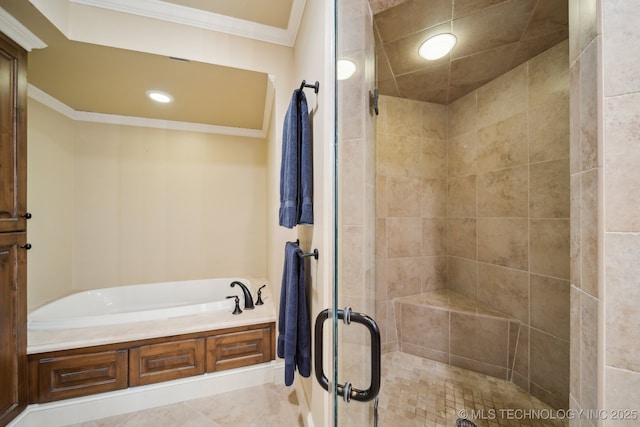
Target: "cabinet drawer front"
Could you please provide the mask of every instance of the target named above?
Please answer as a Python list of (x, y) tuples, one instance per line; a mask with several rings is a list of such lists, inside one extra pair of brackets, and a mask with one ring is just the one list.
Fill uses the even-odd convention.
[(271, 328), (264, 328), (259, 330), (254, 330), (225, 334), (207, 338), (207, 371), (211, 372), (234, 368), (267, 362), (272, 359)]
[(205, 342), (203, 338), (149, 345), (130, 349), (130, 376), (129, 381), (131, 386), (143, 385), (201, 374), (205, 372), (204, 357)]
[(116, 351), (41, 359), (39, 363), (39, 402), (46, 402), (97, 393), (127, 388), (127, 350)]

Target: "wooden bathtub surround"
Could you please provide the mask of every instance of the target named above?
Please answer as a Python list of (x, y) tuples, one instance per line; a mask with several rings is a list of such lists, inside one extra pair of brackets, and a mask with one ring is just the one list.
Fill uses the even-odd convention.
[(395, 304), (398, 341), (402, 351), (503, 379), (510, 380), (514, 371), (517, 367), (519, 358), (525, 356), (526, 349), (517, 347), (520, 333), (520, 321), (510, 316), (495, 310), (479, 302), (449, 290), (438, 290), (421, 294), (397, 298)]
[(275, 322), (261, 324), (120, 343), (34, 354), (29, 355), (29, 403), (42, 403), (155, 383), (268, 362), (275, 359)]

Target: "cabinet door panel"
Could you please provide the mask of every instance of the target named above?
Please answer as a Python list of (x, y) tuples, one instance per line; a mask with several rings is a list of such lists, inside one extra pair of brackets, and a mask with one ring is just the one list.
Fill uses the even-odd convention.
[(198, 375), (204, 373), (204, 338), (193, 339), (159, 344), (153, 344), (130, 349), (130, 371), (129, 376), (130, 386), (135, 386)]
[(207, 338), (207, 371), (211, 372), (234, 368), (267, 362), (273, 359), (271, 337), (271, 328), (263, 328), (263, 329), (244, 331), (219, 335)]
[(41, 403), (91, 394), (127, 388), (127, 350), (120, 350), (89, 354), (85, 354), (41, 359), (38, 366), (39, 392), (39, 402)]
[(22, 231), (26, 229), (26, 221), (23, 216), (26, 212), (26, 108), (27, 104), (26, 59), (26, 52), (6, 38), (0, 33), (0, 184), (0, 232), (9, 231)]
[(8, 233), (0, 235), (0, 383), (0, 425), (4, 425), (13, 418), (27, 405), (26, 325), (26, 251), (19, 247), (25, 244), (26, 240), (24, 233)]

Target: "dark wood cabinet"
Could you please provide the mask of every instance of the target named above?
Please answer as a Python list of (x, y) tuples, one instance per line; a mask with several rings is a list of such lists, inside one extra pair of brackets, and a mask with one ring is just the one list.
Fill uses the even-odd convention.
[(24, 216), (26, 212), (26, 97), (27, 90), (26, 73), (26, 51), (0, 33), (0, 277), (0, 426), (6, 425), (26, 407), (28, 386), (27, 382), (26, 327), (27, 321), (26, 280), (26, 220)]
[(41, 403), (144, 385), (194, 376), (210, 372), (236, 368), (268, 362), (275, 359), (275, 322), (165, 337), (153, 338), (129, 342), (49, 352), (29, 355), (29, 403)]
[(38, 369), (37, 399), (40, 403), (82, 396), (90, 394), (127, 388), (127, 350), (120, 350), (78, 355), (64, 356), (40, 359)]
[(211, 372), (242, 367), (265, 362), (274, 359), (272, 338), (273, 328), (269, 327), (259, 329), (222, 334), (207, 338), (207, 372)]
[(143, 385), (202, 374), (205, 372), (204, 354), (205, 342), (203, 338), (198, 338), (143, 346), (130, 349), (129, 354), (130, 367), (129, 380), (131, 386)]

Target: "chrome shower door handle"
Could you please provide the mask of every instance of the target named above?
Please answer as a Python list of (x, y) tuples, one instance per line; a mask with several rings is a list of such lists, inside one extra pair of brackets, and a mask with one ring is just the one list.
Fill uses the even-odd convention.
[[(370, 317), (362, 313), (354, 312), (349, 308), (342, 310), (337, 310), (337, 318), (343, 320), (347, 325), (353, 322), (361, 324), (367, 328), (371, 337), (371, 383), (369, 388), (365, 390), (360, 390), (352, 387), (350, 381), (343, 385), (337, 383), (337, 394), (341, 395), (347, 403), (351, 400), (366, 402), (372, 400), (378, 395), (380, 387), (381, 377), (381, 353), (380, 334), (379, 329), (375, 321)], [(315, 322), (314, 335), (315, 358), (314, 365), (315, 375), (317, 380), (324, 389), (328, 391), (329, 381), (324, 373), (323, 362), (323, 330), (324, 322), (329, 318), (330, 310), (325, 308), (317, 317)]]

